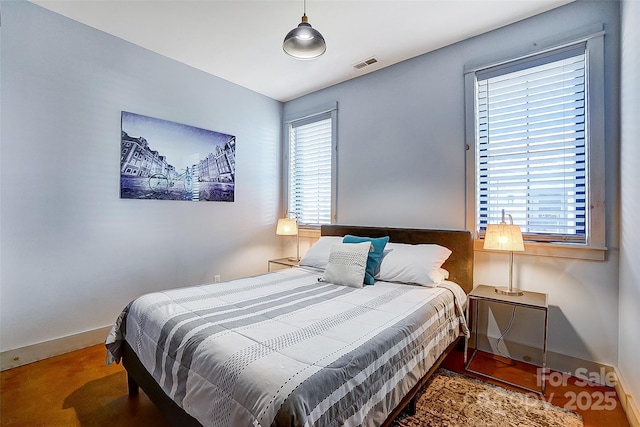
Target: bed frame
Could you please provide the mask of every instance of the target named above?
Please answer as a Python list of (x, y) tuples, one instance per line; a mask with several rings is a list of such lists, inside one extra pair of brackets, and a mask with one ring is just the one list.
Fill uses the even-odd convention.
[[(469, 294), (473, 288), (473, 244), (471, 232), (460, 230), (439, 230), (375, 227), (343, 225), (323, 225), (321, 229), (321, 236), (342, 236), (348, 234), (375, 238), (389, 236), (390, 242), (415, 244), (426, 243), (434, 243), (448, 248), (453, 252), (443, 266), (450, 274), (449, 280), (456, 282)], [(156, 405), (167, 419), (172, 426), (187, 427), (202, 427), (199, 422), (188, 414), (166, 395), (150, 374), (146, 370), (132, 349), (125, 340), (124, 344), (122, 362), (127, 372), (129, 397), (136, 396), (139, 392), (139, 386), (143, 389), (152, 402)], [(457, 346), (461, 338), (457, 338), (443, 353), (437, 360), (429, 371), (412, 389), (392, 412), (382, 426), (387, 427), (391, 425), (396, 416), (406, 408), (415, 413), (415, 401), (416, 395), (437, 369), (446, 356)]]

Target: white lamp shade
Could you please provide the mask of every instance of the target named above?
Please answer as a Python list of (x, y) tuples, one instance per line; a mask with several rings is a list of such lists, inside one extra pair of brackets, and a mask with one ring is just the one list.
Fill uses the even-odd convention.
[(298, 227), (297, 220), (288, 218), (282, 218), (278, 220), (276, 232), (277, 235), (293, 236), (298, 234)]
[(483, 248), (488, 250), (511, 251), (524, 251), (523, 239), (520, 227), (517, 225), (503, 223), (499, 224), (491, 224), (487, 225)]

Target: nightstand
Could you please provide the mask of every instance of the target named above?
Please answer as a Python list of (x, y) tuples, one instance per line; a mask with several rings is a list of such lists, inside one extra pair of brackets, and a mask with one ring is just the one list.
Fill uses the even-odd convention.
[(268, 271), (271, 272), (272, 270), (272, 264), (278, 265), (279, 266), (283, 266), (291, 268), (299, 265), (299, 261), (294, 259), (287, 258), (285, 257), (286, 258), (282, 258), (272, 259), (268, 260)]
[[(547, 294), (541, 293), (524, 291), (524, 295), (520, 296), (510, 296), (497, 293), (494, 286), (478, 285), (468, 296), (468, 302), (466, 310), (466, 314), (467, 324), (469, 324), (471, 306), (473, 305), (473, 314), (474, 318), (473, 322), (470, 326), (474, 335), (474, 347), (473, 352), (469, 358), (467, 354), (469, 339), (465, 339), (464, 360), (464, 369), (475, 374), (511, 385), (525, 390), (544, 395), (545, 391), (546, 360), (547, 356), (548, 299)], [(473, 370), (469, 367), (478, 350), (478, 303), (481, 301), (511, 305), (515, 307), (521, 307), (531, 309), (540, 310), (544, 312), (544, 321), (541, 376), (541, 390), (536, 390), (495, 377), (489, 374)]]

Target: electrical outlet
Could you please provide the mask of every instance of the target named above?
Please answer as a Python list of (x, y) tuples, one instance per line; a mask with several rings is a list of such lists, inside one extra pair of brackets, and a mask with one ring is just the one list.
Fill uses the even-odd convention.
[(215, 275), (214, 278), (214, 283), (218, 283), (221, 282), (221, 275)]

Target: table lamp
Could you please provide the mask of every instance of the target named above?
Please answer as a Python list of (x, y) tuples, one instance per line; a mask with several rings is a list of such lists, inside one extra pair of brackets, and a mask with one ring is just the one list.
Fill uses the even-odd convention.
[(503, 208), (502, 213), (502, 220), (500, 224), (488, 224), (485, 235), (483, 248), (487, 250), (505, 251), (509, 251), (510, 256), (509, 265), (509, 287), (496, 287), (495, 291), (500, 294), (512, 296), (520, 296), (524, 294), (519, 288), (513, 288), (513, 251), (524, 251), (523, 239), (520, 226), (514, 225), (511, 215), (508, 215), (510, 220), (510, 224), (505, 223), (505, 211)]
[(287, 258), (291, 261), (300, 261), (299, 252), (299, 241), (298, 224), (297, 219), (287, 218), (282, 218), (278, 219), (276, 233), (277, 235), (290, 236), (296, 235), (296, 245), (297, 251), (296, 258), (291, 257)]

